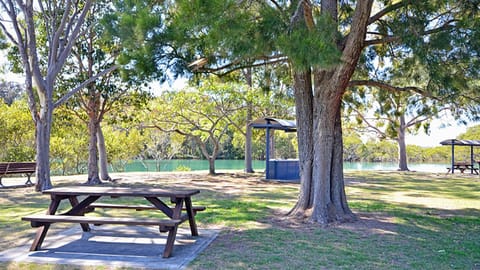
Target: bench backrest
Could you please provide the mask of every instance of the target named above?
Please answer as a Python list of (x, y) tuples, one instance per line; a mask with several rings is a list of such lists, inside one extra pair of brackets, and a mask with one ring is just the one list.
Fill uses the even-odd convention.
[(0, 165), (0, 174), (5, 174), (24, 173), (31, 173), (35, 172), (36, 168), (36, 162), (1, 162)]

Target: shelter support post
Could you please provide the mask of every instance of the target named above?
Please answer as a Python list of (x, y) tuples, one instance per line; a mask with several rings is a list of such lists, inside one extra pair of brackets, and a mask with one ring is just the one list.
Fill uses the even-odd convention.
[(265, 168), (266, 175), (266, 179), (269, 179), (269, 174), (270, 176), (269, 169), (270, 151), (270, 129), (268, 126), (266, 129), (266, 170)]
[(454, 171), (455, 165), (454, 167), (455, 161), (454, 162), (455, 158), (454, 144), (452, 144), (452, 152), (451, 167), (451, 172), (453, 175)]

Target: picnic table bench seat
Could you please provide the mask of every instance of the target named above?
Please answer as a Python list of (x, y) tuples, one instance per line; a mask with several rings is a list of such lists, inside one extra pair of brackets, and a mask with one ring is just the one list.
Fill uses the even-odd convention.
[(26, 186), (33, 185), (31, 181), (31, 175), (35, 173), (36, 171), (36, 162), (0, 162), (0, 187), (4, 187), (3, 182), (2, 184), (2, 179), (5, 175), (20, 174), (24, 174), (27, 176), (27, 180), (25, 183)]
[(156, 225), (160, 226), (160, 231), (163, 232), (167, 231), (174, 227), (179, 225), (182, 221), (178, 219), (168, 219), (148, 218), (144, 218), (110, 217), (86, 216), (79, 216), (38, 214), (36, 215), (25, 216), (21, 219), (25, 221), (30, 221), (32, 227), (38, 227), (53, 223), (81, 223), (99, 225), (105, 224), (109, 224), (140, 225)]
[[(78, 223), (82, 225), (86, 224), (103, 225), (101, 224), (128, 225), (138, 225), (147, 226), (152, 225), (159, 226), (159, 232), (168, 232), (166, 246), (163, 255), (164, 258), (168, 258), (172, 252), (178, 225), (182, 223), (182, 220), (176, 219), (167, 219), (145, 218), (111, 217), (85, 216), (54, 215), (43, 214), (45, 215), (36, 214), (38, 215), (23, 216), (22, 220), (31, 222), (31, 227), (36, 227), (49, 226), (53, 223)], [(29, 251), (37, 251), (40, 247), (34, 243), (39, 241), (43, 242), (43, 239), (39, 240), (38, 234), (33, 244)], [(88, 227), (87, 231), (91, 230)]]

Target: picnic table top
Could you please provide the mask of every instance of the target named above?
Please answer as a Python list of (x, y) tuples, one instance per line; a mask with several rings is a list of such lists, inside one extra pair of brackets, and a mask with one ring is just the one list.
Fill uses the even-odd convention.
[(59, 187), (46, 190), (43, 191), (44, 194), (58, 195), (77, 196), (83, 195), (96, 196), (123, 196), (146, 197), (175, 197), (177, 198), (190, 197), (201, 192), (198, 190), (189, 190), (171, 189), (167, 189), (144, 187), (117, 187), (95, 186), (70, 186), (66, 187)]

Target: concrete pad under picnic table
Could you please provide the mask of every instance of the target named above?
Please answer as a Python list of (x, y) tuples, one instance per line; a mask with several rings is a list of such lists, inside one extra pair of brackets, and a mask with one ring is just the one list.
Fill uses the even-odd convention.
[(162, 258), (163, 251), (165, 246), (167, 234), (159, 232), (157, 227), (112, 225), (103, 225), (101, 226), (91, 226), (91, 232), (82, 232), (80, 226), (74, 226), (69, 229), (55, 233), (51, 232), (47, 235), (40, 251), (29, 252), (30, 246), (22, 246), (0, 252), (0, 261), (7, 261), (56, 264), (87, 265), (91, 266), (98, 265), (113, 267), (129, 267), (151, 269), (181, 269), (185, 267), (203, 250), (215, 239), (218, 234), (219, 230), (209, 229), (199, 229), (199, 237), (192, 237), (189, 228), (179, 227), (171, 258)]

